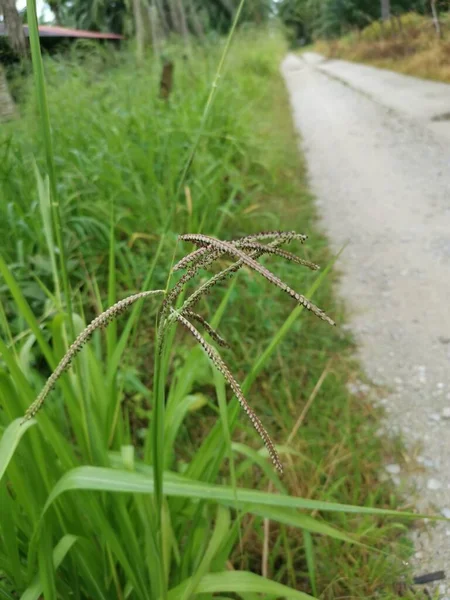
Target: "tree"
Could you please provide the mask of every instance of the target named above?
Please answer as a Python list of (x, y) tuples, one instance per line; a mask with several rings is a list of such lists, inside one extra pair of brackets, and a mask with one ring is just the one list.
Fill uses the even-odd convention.
[(0, 63), (0, 121), (13, 117), (16, 113), (15, 110), (14, 103), (11, 97), (8, 86), (5, 72)]
[(59, 25), (63, 23), (62, 6), (62, 2), (59, 0), (47, 0), (47, 2), (51, 11), (52, 11), (55, 16), (55, 22)]
[(385, 21), (390, 19), (391, 13), (390, 0), (381, 0), (381, 15), (382, 21)]
[(318, 37), (331, 38), (340, 36), (350, 29), (365, 27), (374, 21), (379, 20), (381, 15), (383, 19), (389, 18), (391, 14), (398, 16), (409, 11), (425, 12), (425, 4), (432, 0), (280, 0), (276, 4), (280, 18), (290, 29), (295, 39), (303, 38), (308, 42)]
[(433, 22), (435, 29), (437, 37), (440, 38), (441, 36), (441, 29), (440, 24), (439, 17), (436, 5), (436, 0), (430, 0), (431, 4), (431, 7)]
[(27, 44), (23, 28), (22, 21), (16, 7), (15, 0), (0, 0), (0, 13), (3, 14), (5, 24), (8, 36), (8, 40), (10, 47), (21, 57), (25, 57), (27, 54)]

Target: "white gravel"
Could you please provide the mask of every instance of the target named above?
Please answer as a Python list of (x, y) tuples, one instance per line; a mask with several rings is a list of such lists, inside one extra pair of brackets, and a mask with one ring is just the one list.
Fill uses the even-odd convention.
[[(344, 84), (347, 63), (339, 62), (339, 79), (328, 62), (326, 74), (319, 56), (308, 62), (290, 54), (283, 63), (283, 71), (290, 94), (295, 124), (301, 134), (312, 186), (325, 229), (336, 252), (348, 243), (338, 265), (342, 272), (340, 290), (350, 309), (350, 325), (356, 337), (363, 366), (373, 381), (387, 386), (391, 393), (383, 399), (389, 422), (382, 428), (403, 432), (411, 448), (419, 445), (425, 472), (409, 476), (408, 482), (416, 489), (412, 497), (419, 509), (449, 515), (450, 497), (450, 142), (448, 123), (431, 122), (427, 93), (439, 111), (450, 112), (450, 87), (438, 83), (440, 99), (436, 101), (437, 85), (409, 77), (405, 88), (404, 77), (358, 66), (359, 80), (353, 65), (347, 68), (353, 79)], [(450, 595), (450, 524), (443, 522), (425, 531), (421, 527), (415, 533), (417, 573), (448, 569), (447, 582), (440, 583), (439, 596)], [(384, 90), (379, 99), (365, 93), (369, 81), (371, 89)], [(411, 113), (419, 114), (421, 98), (424, 105), (421, 119)], [(398, 470), (393, 464), (386, 471)], [(390, 83), (382, 89), (387, 77)], [(365, 448), (361, 439), (361, 454)]]

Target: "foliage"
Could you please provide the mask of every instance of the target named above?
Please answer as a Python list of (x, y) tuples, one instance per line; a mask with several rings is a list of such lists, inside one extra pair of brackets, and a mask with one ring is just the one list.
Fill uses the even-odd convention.
[[(93, 2), (89, 0), (52, 0), (48, 3), (54, 14), (58, 24), (93, 30), (110, 31), (131, 36), (134, 30), (133, 17), (133, 2), (140, 4), (139, 15), (146, 22), (148, 18), (156, 20), (158, 27), (161, 27), (165, 35), (172, 33), (183, 34), (184, 24), (190, 34), (197, 35), (203, 35), (213, 31), (221, 33), (228, 32), (232, 24), (234, 16), (239, 4), (239, 0), (210, 0), (206, 3), (202, 0), (148, 0), (97, 0)], [(261, 24), (265, 22), (273, 12), (273, 5), (271, 0), (247, 0), (241, 18), (242, 22)]]
[(339, 39), (328, 42), (324, 40), (316, 43), (315, 47), (317, 51), (331, 57), (362, 62), (408, 74), (440, 81), (450, 82), (450, 69), (449, 65), (450, 47), (450, 13), (441, 13), (440, 18), (441, 37), (437, 38), (435, 29), (432, 21), (429, 17), (413, 13), (407, 13), (382, 24), (375, 22), (359, 32), (352, 32)]
[[(296, 40), (303, 39), (305, 43), (321, 37), (330, 38), (339, 37), (352, 29), (363, 28), (373, 21), (379, 21), (381, 14), (381, 5), (379, 1), (369, 0), (282, 0), (278, 5), (278, 13), (282, 21), (290, 28), (292, 36)], [(425, 0), (391, 0), (391, 11), (393, 15), (399, 15), (409, 11), (424, 11), (426, 7)]]
[[(25, 597), (134, 598), (182, 597), (238, 594), (251, 600), (256, 593), (299, 598), (316, 589), (329, 598), (340, 595), (366, 598), (373, 592), (396, 598), (394, 583), (403, 563), (391, 560), (404, 552), (397, 539), (404, 529), (396, 517), (389, 521), (373, 508), (393, 509), (398, 503), (388, 486), (377, 481), (384, 443), (377, 438), (373, 408), (348, 394), (345, 383), (355, 375), (347, 336), (324, 331), (324, 324), (302, 317), (298, 308), (282, 323), (290, 298), (274, 300), (265, 287), (242, 272), (239, 290), (232, 286), (201, 304), (215, 326), (219, 323), (240, 357), (232, 361), (234, 371), (248, 373), (244, 386), (273, 434), (288, 468), (285, 480), (280, 481), (244, 420), (237, 420), (236, 401), (227, 402), (222, 379), (212, 375), (205, 357), (179, 334), (169, 337), (162, 367), (153, 372), (151, 344), (155, 330), (156, 304), (136, 309), (125, 319), (96, 335), (56, 386), (45, 408), (26, 430), (17, 423), (65, 351), (69, 339), (64, 295), (56, 290), (59, 251), (48, 226), (50, 206), (44, 147), (36, 121), (36, 98), (31, 94), (20, 120), (1, 129), (2, 210), (1, 263), (0, 420), (2, 428), (0, 502), (7, 519), (0, 520), (0, 589), (7, 598), (23, 592)], [(236, 45), (203, 128), (201, 116), (220, 53), (212, 46), (198, 48), (187, 60), (175, 46), (169, 50), (175, 63), (175, 84), (168, 103), (158, 98), (160, 65), (155, 61), (138, 68), (129, 56), (95, 54), (86, 62), (46, 61), (56, 177), (73, 305), (75, 334), (93, 316), (122, 296), (145, 287), (166, 287), (177, 232), (200, 231), (226, 237), (267, 229), (300, 227), (309, 233), (314, 257), (329, 263), (325, 240), (316, 231), (311, 200), (303, 186), (277, 64), (286, 48), (275, 32), (244, 35)], [(155, 510), (154, 477), (150, 431), (158, 391), (167, 394), (167, 410), (162, 424), (167, 443), (158, 457), (159, 473), (163, 471), (162, 511)], [(329, 276), (301, 273), (286, 265), (283, 275), (328, 307), (332, 301)], [(315, 398), (304, 427), (287, 442), (310, 397)], [(179, 177), (198, 138), (196, 158), (179, 193)], [(344, 540), (364, 541), (382, 549), (390, 542), (388, 557)], [(274, 582), (259, 577), (262, 561)], [(156, 388), (155, 372), (163, 375)]]

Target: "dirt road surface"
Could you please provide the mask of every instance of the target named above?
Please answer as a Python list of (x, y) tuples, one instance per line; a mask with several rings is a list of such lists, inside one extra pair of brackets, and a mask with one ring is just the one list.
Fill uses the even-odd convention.
[[(424, 472), (411, 474), (408, 465), (386, 465), (385, 476), (392, 477), (397, 485), (414, 487), (413, 499), (420, 509), (431, 508), (450, 518), (450, 128), (445, 115), (450, 112), (450, 85), (438, 84), (341, 61), (324, 62), (318, 55), (307, 55), (305, 59), (290, 54), (281, 65), (291, 98), (293, 116), (306, 157), (311, 184), (325, 229), (336, 251), (349, 242), (338, 264), (343, 273), (339, 290), (346, 299), (350, 314), (350, 326), (359, 345), (362, 364), (369, 377), (389, 390), (381, 401), (385, 405), (388, 417), (386, 428), (402, 432), (410, 448), (424, 468)], [(415, 573), (446, 569), (448, 579), (439, 585), (440, 598), (450, 598), (450, 523), (443, 522), (427, 533), (415, 532)]]

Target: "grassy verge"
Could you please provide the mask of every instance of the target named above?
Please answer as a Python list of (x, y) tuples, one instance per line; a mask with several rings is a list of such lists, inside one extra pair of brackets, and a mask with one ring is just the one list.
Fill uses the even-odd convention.
[[(227, 306), (220, 330), (235, 350), (226, 357), (241, 381), (255, 370), (256, 360), (272, 342), (275, 348), (247, 395), (278, 444), (290, 447), (283, 454), (287, 473), (281, 482), (267, 467), (259, 440), (241, 417), (230, 447), (218, 421), (217, 398), (222, 418), (227, 415), (222, 384), (180, 330), (167, 360), (168, 438), (174, 441), (163, 450), (167, 469), (196, 479), (194, 501), (186, 501), (187, 484), (169, 473), (166, 485), (173, 495), (165, 499), (160, 523), (146, 494), (129, 494), (135, 485), (148, 494), (151, 469), (143, 460), (154, 403), (151, 342), (154, 332), (155, 305), (149, 304), (138, 324), (136, 315), (96, 337), (54, 391), (32, 432), (25, 433), (0, 485), (0, 503), (11, 518), (0, 522), (0, 588), (9, 599), (34, 585), (34, 596), (90, 598), (133, 598), (176, 597), (233, 592), (250, 599), (259, 591), (279, 598), (290, 592), (251, 578), (252, 573), (268, 575), (275, 582), (325, 598), (398, 597), (397, 582), (404, 569), (403, 527), (396, 518), (315, 507), (309, 499), (379, 508), (398, 508), (400, 502), (388, 484), (378, 481), (383, 459), (398, 449), (376, 435), (379, 417), (364, 397), (349, 394), (347, 384), (359, 376), (350, 338), (303, 313), (281, 341), (279, 331), (293, 304), (245, 271), (224, 298), (204, 300), (201, 313), (213, 317)], [(199, 231), (227, 238), (264, 229), (295, 229), (310, 235), (303, 256), (325, 266), (331, 259), (299, 161), (285, 89), (277, 68), (285, 48), (279, 37), (253, 34), (237, 40), (182, 195), (176, 199), (177, 184), (197, 131), (219, 53), (212, 48), (199, 48), (187, 61), (176, 48), (171, 50), (177, 76), (169, 103), (158, 98), (159, 66), (151, 62), (139, 71), (130, 57), (92, 56), (88, 62), (49, 61), (46, 65), (58, 195), (77, 332), (86, 316), (143, 285), (164, 288), (178, 232)], [(0, 420), (3, 429), (29, 405), (66, 346), (65, 318), (55, 288), (55, 248), (46, 224), (48, 190), (45, 180), (36, 175), (32, 161), (45, 174), (44, 154), (37, 124), (34, 99), (22, 108), (24, 118), (1, 131), (3, 201), (0, 206), (2, 273)], [(332, 294), (333, 277), (325, 277), (314, 298), (342, 325), (344, 313)], [(314, 284), (317, 275), (286, 264), (276, 272), (303, 293)], [(272, 492), (270, 509), (259, 506), (257, 494), (240, 501), (240, 488)], [(50, 504), (41, 530), (41, 513), (59, 480), (67, 491)], [(227, 486), (218, 507), (208, 500), (212, 483)], [(377, 550), (341, 541), (347, 535)], [(297, 498), (306, 499), (306, 514), (297, 511)], [(120, 343), (127, 331), (134, 331), (125, 350)], [(96, 482), (85, 483), (93, 473), (84, 468), (96, 467)], [(289, 497), (290, 506), (276, 505)]]
[[(307, 322), (292, 330), (258, 382), (253, 398), (260, 412), (266, 412), (265, 422), (274, 422), (270, 431), (276, 430), (279, 444), (289, 439), (299, 419), (301, 424), (291, 442), (299, 454), (285, 478), (286, 485), (292, 495), (370, 506), (400, 507), (402, 502), (389, 484), (380, 484), (379, 477), (384, 459), (397, 457), (400, 449), (395, 443), (377, 436), (380, 414), (363, 394), (352, 395), (346, 386), (362, 376), (353, 358), (354, 348), (350, 337), (341, 330), (328, 328), (318, 321), (307, 317)], [(313, 198), (307, 189), (305, 169), (298, 152), (297, 140), (293, 132), (288, 100), (281, 77), (277, 74), (272, 77), (270, 88), (265, 87), (265, 100), (259, 107), (261, 138), (271, 141), (260, 148), (270, 174), (264, 193), (254, 199), (261, 208), (253, 213), (251, 228), (269, 227), (292, 228), (308, 233), (309, 239), (305, 249), (309, 258), (325, 266), (331, 259), (326, 240), (318, 226)], [(404, 531), (401, 525), (367, 517), (341, 515), (331, 521), (344, 531), (357, 533), (368, 544), (388, 552), (392, 548), (395, 559), (322, 537), (314, 540), (314, 556), (316, 587), (322, 598), (357, 597), (366, 598), (379, 594), (384, 598), (399, 598), (401, 575), (406, 570), (400, 559), (408, 557), (408, 543), (401, 537)], [(224, 331), (243, 351), (239, 364), (244, 372), (249, 369), (254, 355), (261, 353), (288, 308), (281, 297), (274, 307), (272, 294), (263, 295), (257, 286), (249, 291), (248, 309), (242, 322), (242, 305), (235, 318), (236, 328), (233, 333), (233, 320), (224, 324)], [(274, 578), (312, 592), (308, 574), (308, 546), (290, 530), (274, 526), (271, 535), (273, 545), (269, 554), (269, 570)], [(333, 293), (334, 275), (325, 279), (314, 298), (320, 306), (325, 306), (342, 326), (345, 322), (345, 312)], [(260, 569), (264, 538), (263, 528), (256, 532), (252, 522), (250, 552), (236, 552), (236, 560)], [(284, 276), (305, 290), (314, 276), (286, 267)], [(251, 477), (245, 485), (255, 486), (255, 480)], [(273, 316), (268, 323), (264, 315)]]
[(392, 70), (406, 74), (439, 81), (450, 82), (450, 68), (449, 64), (450, 50), (450, 23), (447, 12), (441, 15), (441, 39), (437, 38), (435, 29), (431, 19), (414, 13), (410, 13), (398, 18), (393, 18), (386, 24), (374, 23), (361, 31), (352, 33), (338, 40), (330, 41), (321, 41), (316, 44), (316, 50), (331, 58), (341, 58), (347, 60), (366, 63), (375, 66)]

